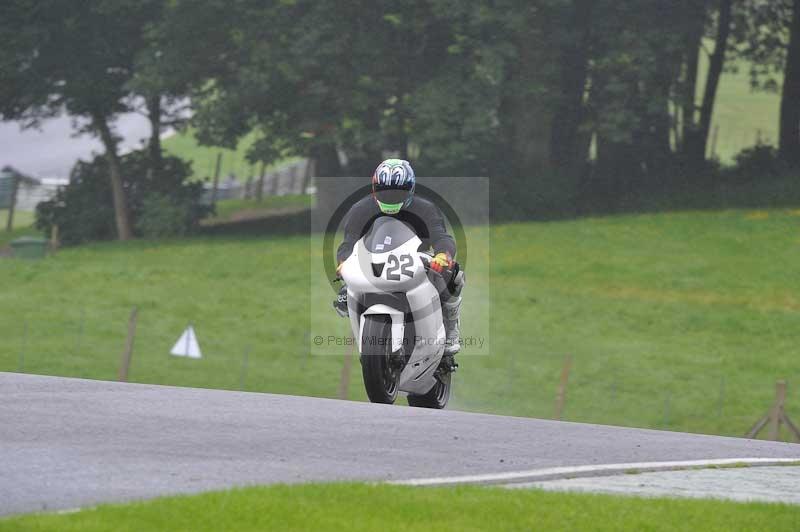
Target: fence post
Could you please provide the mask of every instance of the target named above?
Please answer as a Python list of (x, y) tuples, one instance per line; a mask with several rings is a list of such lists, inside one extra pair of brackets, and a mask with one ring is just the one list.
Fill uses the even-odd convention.
[(344, 356), (340, 377), (339, 387), (337, 397), (340, 399), (345, 400), (348, 398), (348, 394), (352, 361), (352, 355), (355, 343), (354, 339), (349, 350)]
[(76, 341), (75, 352), (76, 356), (80, 356), (80, 349), (81, 349), (84, 330), (85, 320), (85, 308), (82, 308), (80, 314), (80, 319)]
[(719, 131), (719, 125), (717, 124), (714, 128), (712, 134), (711, 142), (710, 147), (710, 154), (711, 158), (716, 157), (717, 151), (717, 143)]
[(13, 222), (15, 211), (18, 189), (19, 181), (19, 177), (16, 172), (12, 172), (11, 183), (11, 193), (10, 202), (7, 219), (6, 230), (7, 232), (11, 232), (13, 229)]
[(57, 223), (51, 226), (50, 245), (51, 251), (55, 252), (59, 246), (59, 229)]
[(222, 156), (224, 155), (220, 151), (217, 156), (214, 174), (213, 179), (212, 191), (211, 196), (211, 204), (216, 205), (219, 183), (219, 179), (221, 170)]
[(515, 368), (516, 364), (515, 358), (516, 350), (510, 350), (510, 356), (508, 368), (507, 383), (506, 392), (509, 398), (513, 397), (514, 380), (516, 376)]
[(248, 345), (245, 349), (243, 356), (243, 360), (241, 369), (240, 373), (239, 386), (240, 390), (244, 390), (245, 383), (248, 366), (248, 359), (250, 348)]
[(566, 393), (569, 375), (571, 369), (572, 361), (571, 355), (567, 355), (565, 358), (561, 374), (559, 387), (557, 392), (555, 410), (553, 419), (560, 420), (562, 417), (563, 409), (566, 397)]
[(265, 174), (265, 162), (262, 161), (260, 167), (260, 171), (258, 180), (257, 184), (256, 197), (257, 202), (261, 203), (263, 200), (263, 194)]
[(769, 439), (775, 441), (779, 438), (780, 427), (786, 394), (786, 381), (776, 381), (776, 398), (773, 406), (769, 413)]
[(273, 169), (273, 176), (271, 180), (271, 186), (270, 195), (275, 196), (278, 194), (279, 190), (280, 173), (277, 169)]
[(119, 382), (127, 382), (128, 380), (129, 369), (133, 350), (137, 319), (138, 309), (134, 306), (132, 309), (129, 319), (128, 326), (128, 331), (125, 348), (122, 355), (118, 378)]
[(23, 336), (22, 347), (20, 351), (18, 363), (18, 373), (24, 373), (24, 364), (25, 352), (27, 348), (28, 338), (28, 322), (26, 319), (23, 326)]
[(769, 424), (769, 439), (778, 441), (780, 434), (780, 427), (782, 423), (785, 424), (795, 438), (800, 442), (800, 430), (790, 419), (785, 411), (786, 387), (786, 381), (780, 380), (776, 382), (776, 394), (775, 401), (766, 414), (759, 419), (745, 435), (746, 438), (756, 438), (761, 431)]

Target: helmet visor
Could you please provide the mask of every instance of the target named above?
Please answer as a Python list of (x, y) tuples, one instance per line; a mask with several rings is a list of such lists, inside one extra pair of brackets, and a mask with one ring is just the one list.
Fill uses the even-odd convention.
[(375, 196), (378, 202), (385, 204), (402, 204), (409, 198), (411, 191), (394, 188), (381, 190), (379, 187), (376, 187)]

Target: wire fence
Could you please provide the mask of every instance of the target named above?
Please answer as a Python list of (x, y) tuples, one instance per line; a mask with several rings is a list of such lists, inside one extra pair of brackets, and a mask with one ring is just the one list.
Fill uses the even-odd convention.
[[(236, 330), (223, 323), (193, 323), (165, 317), (145, 307), (136, 310), (135, 325), (131, 330), (132, 308), (116, 307), (100, 311), (79, 307), (69, 316), (42, 320), (5, 316), (0, 321), (3, 341), (0, 350), (0, 371), (19, 372), (107, 380), (126, 380), (134, 382), (365, 400), (356, 349), (339, 356), (311, 356), (308, 334), (299, 329), (277, 338), (257, 333), (261, 320), (244, 320)], [(554, 354), (532, 363), (517, 356), (463, 356), (460, 370), (455, 374), (451, 408), (563, 420), (737, 436), (745, 436), (761, 423), (759, 437), (800, 442), (800, 434), (794, 433), (792, 419), (800, 420), (800, 392), (791, 385), (800, 381), (797, 375), (782, 375), (753, 382), (752, 377), (723, 366), (695, 374), (666, 377), (672, 369), (665, 363), (662, 375), (638, 372), (634, 364), (599, 368), (586, 356), (571, 357)], [(170, 353), (188, 325), (194, 326), (202, 358), (194, 359)], [(782, 399), (775, 392), (775, 381), (785, 382)]]

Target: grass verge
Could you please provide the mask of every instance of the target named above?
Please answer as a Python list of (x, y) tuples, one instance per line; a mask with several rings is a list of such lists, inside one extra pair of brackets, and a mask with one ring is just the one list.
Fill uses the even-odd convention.
[(28, 531), (51, 530), (67, 531), (186, 530), (348, 530), (418, 530), (434, 528), (438, 530), (734, 530), (796, 530), (800, 523), (800, 508), (791, 505), (659, 498), (649, 499), (603, 495), (577, 494), (481, 487), (437, 488), (416, 488), (380, 485), (350, 484), (313, 484), (307, 485), (258, 487), (188, 496), (171, 497), (124, 505), (108, 505), (68, 514), (31, 515), (0, 520), (0, 530)]

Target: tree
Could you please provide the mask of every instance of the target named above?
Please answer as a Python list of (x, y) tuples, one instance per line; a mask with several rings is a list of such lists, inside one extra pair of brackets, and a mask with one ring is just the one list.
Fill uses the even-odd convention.
[(592, 22), (595, 16), (596, 0), (573, 0), (569, 14), (563, 21), (564, 32), (557, 35), (562, 39), (560, 50), (560, 81), (558, 95), (558, 104), (552, 129), (551, 146), (551, 163), (565, 174), (573, 176), (581, 171), (588, 156), (589, 137), (580, 128), (584, 122), (586, 110), (584, 101), (589, 73), (589, 65), (592, 37)]
[(779, 155), (787, 162), (793, 165), (800, 165), (800, 0), (794, 0), (792, 4), (792, 15), (789, 30), (789, 40), (787, 48), (781, 99), (779, 133)]
[(4, 43), (0, 55), (4, 66), (3, 83), (0, 87), (0, 116), (5, 120), (21, 120), (26, 127), (34, 127), (42, 120), (65, 111), (70, 115), (89, 120), (79, 131), (98, 135), (104, 146), (108, 163), (118, 239), (125, 240), (133, 236), (117, 147), (118, 140), (111, 127), (116, 114), (130, 110), (130, 91), (127, 86), (132, 76), (135, 55), (143, 45), (142, 29), (154, 11), (155, 0), (98, 0), (90, 2), (67, 3), (55, 1), (14, 0), (4, 3), (0, 15), (0, 37)]
[(777, 0), (773, 2), (762, 2), (758, 0), (745, 0), (735, 15), (736, 19), (733, 36), (738, 57), (749, 62), (752, 88), (758, 90), (781, 92), (779, 123), (778, 154), (781, 159), (791, 165), (800, 164), (800, 91), (800, 3), (794, 0)]
[(674, 119), (670, 111), (675, 95), (683, 59), (685, 12), (682, 5), (665, 4), (656, 0), (646, 2), (601, 0), (596, 8), (590, 57), (587, 125), (595, 133), (597, 182), (613, 196), (621, 196), (623, 192), (634, 191), (646, 177), (657, 177), (665, 172), (672, 157), (670, 137)]
[(704, 161), (718, 84), (723, 70), (731, 27), (732, 7), (732, 0), (720, 0), (717, 15), (717, 30), (713, 53), (710, 58), (709, 65), (702, 102), (700, 108), (700, 114), (697, 132), (688, 150), (690, 159), (696, 162)]

